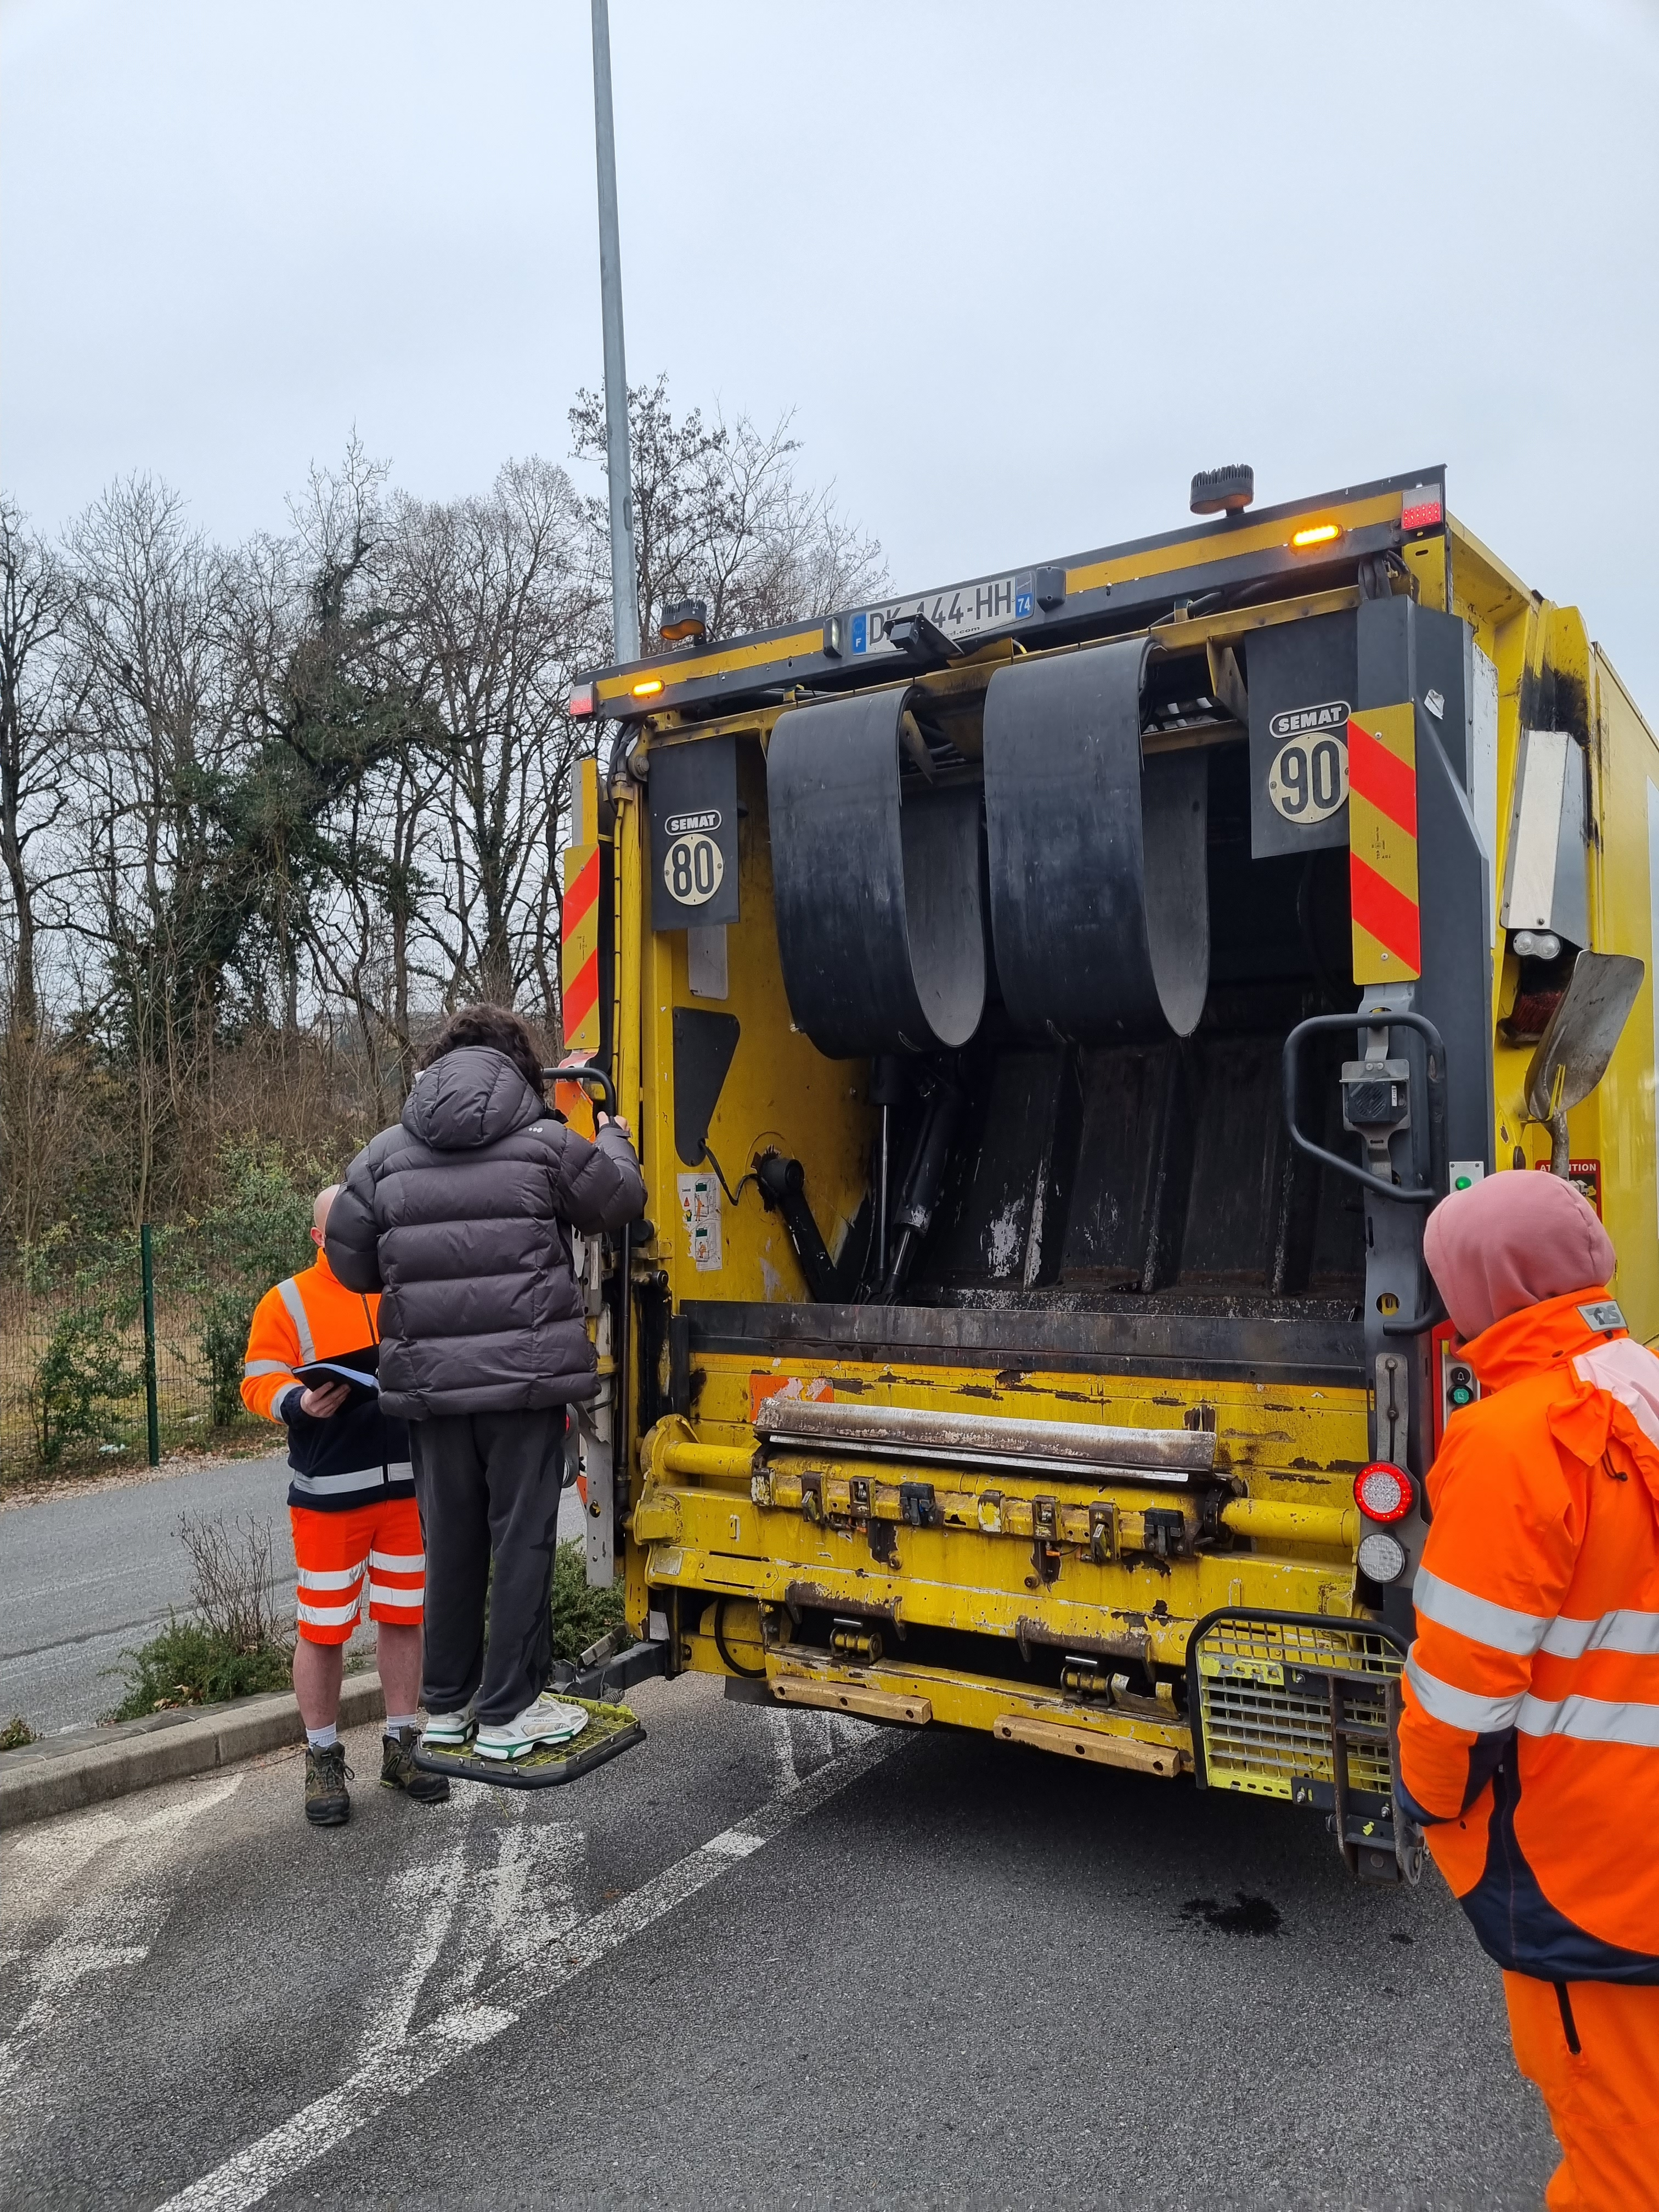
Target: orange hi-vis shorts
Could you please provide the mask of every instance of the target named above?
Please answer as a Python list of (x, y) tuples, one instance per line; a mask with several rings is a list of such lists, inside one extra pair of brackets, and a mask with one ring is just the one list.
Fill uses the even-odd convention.
[(396, 1626), (418, 1626), (422, 1622), (425, 1573), (422, 1533), (416, 1500), (404, 1496), (331, 1512), (293, 1505), (289, 1508), (298, 1575), (297, 1601), (299, 1637), (322, 1645), (344, 1644), (362, 1615), (367, 1583), (368, 1613), (374, 1620)]

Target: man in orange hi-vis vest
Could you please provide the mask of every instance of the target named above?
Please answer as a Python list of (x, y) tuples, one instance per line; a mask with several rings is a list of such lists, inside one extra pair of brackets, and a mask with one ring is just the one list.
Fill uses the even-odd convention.
[(1609, 1288), (1616, 1255), (1594, 1211), (1565, 1180), (1510, 1170), (1442, 1201), (1428, 1223), (1424, 1254), (1482, 1389), (1480, 1401), (1452, 1416), (1427, 1483), (1432, 1517), (1413, 1591), (1419, 1631), (1406, 1669), (1399, 1745), (1403, 1814), (1416, 1820), (1487, 1953), (1502, 1966), (1516, 2062), (1542, 2093), (1565, 2155), (1546, 2192), (1548, 2206), (1622, 2212), (1659, 2207), (1659, 1358), (1630, 1339)]
[[(338, 1825), (349, 1818), (348, 1770), (337, 1729), (345, 1645), (364, 1609), (376, 1623), (379, 1665), (387, 1706), (380, 1782), (422, 1803), (447, 1797), (448, 1782), (415, 1765), (422, 1668), (425, 1559), (405, 1425), (382, 1414), (374, 1371), (378, 1364), (380, 1297), (349, 1291), (336, 1279), (321, 1247), (336, 1186), (316, 1197), (311, 1235), (319, 1249), (316, 1263), (266, 1292), (252, 1317), (240, 1394), (252, 1412), (286, 1425), (289, 1440), (289, 1507), (298, 1575), (295, 1688), (307, 1735), (305, 1814), (313, 1825)], [(329, 1362), (363, 1380), (335, 1379)]]

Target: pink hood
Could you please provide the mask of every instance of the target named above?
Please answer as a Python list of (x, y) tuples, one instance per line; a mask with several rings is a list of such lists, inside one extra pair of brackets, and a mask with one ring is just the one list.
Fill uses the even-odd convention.
[(1430, 1216), (1425, 1236), (1425, 1258), (1460, 1336), (1467, 1342), (1511, 1313), (1578, 1289), (1588, 1291), (1607, 1284), (1617, 1261), (1613, 1246), (1591, 1206), (1569, 1182), (1549, 1173), (1508, 1170), (1442, 1200)]

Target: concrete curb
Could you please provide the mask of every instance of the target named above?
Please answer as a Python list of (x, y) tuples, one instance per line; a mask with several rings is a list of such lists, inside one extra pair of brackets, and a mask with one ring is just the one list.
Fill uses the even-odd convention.
[[(0, 1830), (106, 1802), (148, 1787), (209, 1771), (305, 1741), (305, 1733), (293, 1692), (277, 1692), (98, 1731), (94, 1741), (74, 1735), (0, 1756)], [(385, 1717), (384, 1693), (377, 1673), (347, 1675), (342, 1689), (338, 1724), (343, 1729)]]

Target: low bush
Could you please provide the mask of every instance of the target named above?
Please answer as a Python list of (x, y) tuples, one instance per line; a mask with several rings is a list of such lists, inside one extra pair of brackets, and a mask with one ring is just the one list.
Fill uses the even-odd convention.
[(39, 1740), (39, 1735), (22, 1717), (15, 1715), (0, 1728), (0, 1752), (19, 1749)]
[(113, 1722), (131, 1720), (170, 1709), (219, 1703), (250, 1694), (286, 1688), (290, 1676), (293, 1653), (288, 1644), (265, 1644), (248, 1650), (204, 1621), (174, 1617), (162, 1632), (141, 1647), (125, 1651), (125, 1695), (107, 1718)]
[(551, 1602), (553, 1657), (574, 1662), (586, 1649), (624, 1622), (624, 1589), (620, 1582), (607, 1589), (591, 1588), (586, 1580), (585, 1545), (578, 1539), (558, 1545), (555, 1560)]
[(172, 1708), (216, 1703), (288, 1686), (293, 1656), (286, 1605), (279, 1602), (274, 1565), (272, 1525), (250, 1515), (233, 1527), (222, 1516), (206, 1516), (181, 1515), (178, 1530), (191, 1559), (192, 1617), (171, 1617), (167, 1627), (143, 1646), (125, 1651), (125, 1695), (109, 1719), (122, 1722)]

